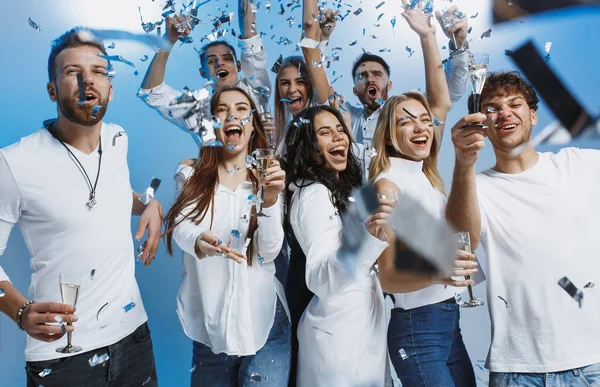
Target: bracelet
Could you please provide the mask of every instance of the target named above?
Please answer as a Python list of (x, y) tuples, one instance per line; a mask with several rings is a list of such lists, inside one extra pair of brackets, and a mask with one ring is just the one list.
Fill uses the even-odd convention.
[(30, 305), (34, 303), (35, 301), (30, 300), (23, 304), (18, 311), (17, 317), (16, 319), (16, 323), (19, 329), (24, 331), (24, 329), (21, 323), (22, 315), (26, 308)]

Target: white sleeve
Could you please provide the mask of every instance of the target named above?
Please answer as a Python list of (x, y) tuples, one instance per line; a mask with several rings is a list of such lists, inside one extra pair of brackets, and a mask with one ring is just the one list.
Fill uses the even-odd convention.
[(256, 242), (257, 249), (260, 256), (264, 259), (263, 263), (268, 263), (274, 260), (278, 255), (283, 244), (284, 234), (282, 223), (283, 219), (283, 204), (284, 200), (282, 195), (279, 195), (277, 202), (272, 207), (262, 209), (266, 217), (258, 217), (258, 227), (256, 233), (257, 237)]
[(593, 172), (597, 179), (600, 180), (600, 150), (596, 149), (584, 149), (574, 148), (576, 153), (583, 161)]
[(363, 278), (368, 275), (371, 267), (379, 255), (389, 245), (373, 237), (367, 237), (357, 253), (350, 257), (340, 256), (340, 240), (341, 226), (335, 208), (331, 202), (328, 189), (318, 183), (310, 187), (308, 192), (300, 192), (298, 199), (299, 217), (298, 221), (299, 231), (304, 234), (298, 239), (306, 242), (306, 246), (302, 246), (306, 256), (306, 279), (307, 287), (315, 294), (320, 297), (327, 297), (338, 294), (355, 281), (344, 266), (351, 260), (356, 267), (352, 270), (358, 278)]
[(171, 106), (178, 98), (182, 96), (182, 92), (174, 89), (163, 82), (159, 85), (150, 89), (139, 89), (137, 95), (146, 105), (158, 112), (161, 116), (189, 134), (189, 128), (184, 116), (187, 110)]
[(452, 104), (458, 102), (462, 97), (465, 92), (468, 81), (469, 75), (468, 63), (469, 57), (469, 51), (467, 50), (450, 56), (449, 62), (445, 68), (445, 73), (448, 85), (450, 97)]
[(256, 35), (247, 39), (239, 39), (239, 46), (241, 50), (241, 68), (251, 88), (254, 89), (260, 86), (267, 86), (271, 91), (271, 83), (268, 70), (267, 69), (267, 54), (260, 35)]
[[(203, 233), (201, 232), (207, 231), (204, 228), (187, 219), (177, 225), (173, 231), (173, 238), (179, 247), (185, 252), (193, 256), (196, 256), (195, 245), (197, 237)], [(179, 164), (175, 177), (177, 191), (176, 191), (177, 196), (189, 177), (191, 176), (192, 168), (188, 166), (180, 165)], [(176, 217), (178, 222), (194, 208), (189, 207)]]
[[(22, 202), (20, 192), (16, 181), (12, 173), (8, 164), (0, 151), (0, 182), (2, 182), (0, 185), (0, 256), (5, 251), (10, 233), (14, 225), (17, 223), (22, 211)], [(10, 281), (9, 278), (0, 265), (0, 281)]]

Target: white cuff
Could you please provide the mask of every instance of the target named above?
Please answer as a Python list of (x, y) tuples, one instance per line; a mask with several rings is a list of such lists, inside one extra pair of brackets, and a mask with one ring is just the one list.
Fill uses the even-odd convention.
[(151, 94), (160, 94), (162, 93), (164, 88), (165, 88), (165, 82), (163, 81), (162, 83), (152, 88), (148, 89), (144, 89), (140, 87), (136, 95), (140, 98), (144, 97)]
[(250, 55), (255, 55), (263, 51), (264, 47), (260, 34), (244, 39), (238, 39), (238, 46), (243, 53)]

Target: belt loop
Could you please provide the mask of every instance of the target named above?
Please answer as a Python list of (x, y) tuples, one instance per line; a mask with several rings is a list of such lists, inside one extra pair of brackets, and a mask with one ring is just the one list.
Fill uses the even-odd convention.
[(512, 376), (513, 381), (514, 381), (516, 382), (518, 378), (518, 373), (513, 373)]
[(579, 377), (580, 373), (580, 369), (578, 368), (574, 368), (576, 369), (572, 369), (572, 373), (573, 371), (574, 376)]

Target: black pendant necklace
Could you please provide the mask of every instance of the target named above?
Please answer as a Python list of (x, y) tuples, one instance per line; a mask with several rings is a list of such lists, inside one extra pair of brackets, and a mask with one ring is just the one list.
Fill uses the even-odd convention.
[(99, 158), (97, 175), (92, 186), (92, 183), (85, 169), (81, 163), (75, 155), (58, 135), (54, 131), (52, 127), (48, 127), (48, 131), (50, 132), (52, 136), (58, 140), (68, 152), (74, 161), (75, 161), (82, 172), (88, 184), (90, 191), (89, 197), (86, 203), (86, 207), (91, 210), (97, 202), (95, 198), (96, 194), (96, 190), (99, 178), (102, 158), (102, 146), (101, 135), (99, 141), (99, 148), (98, 150)]

